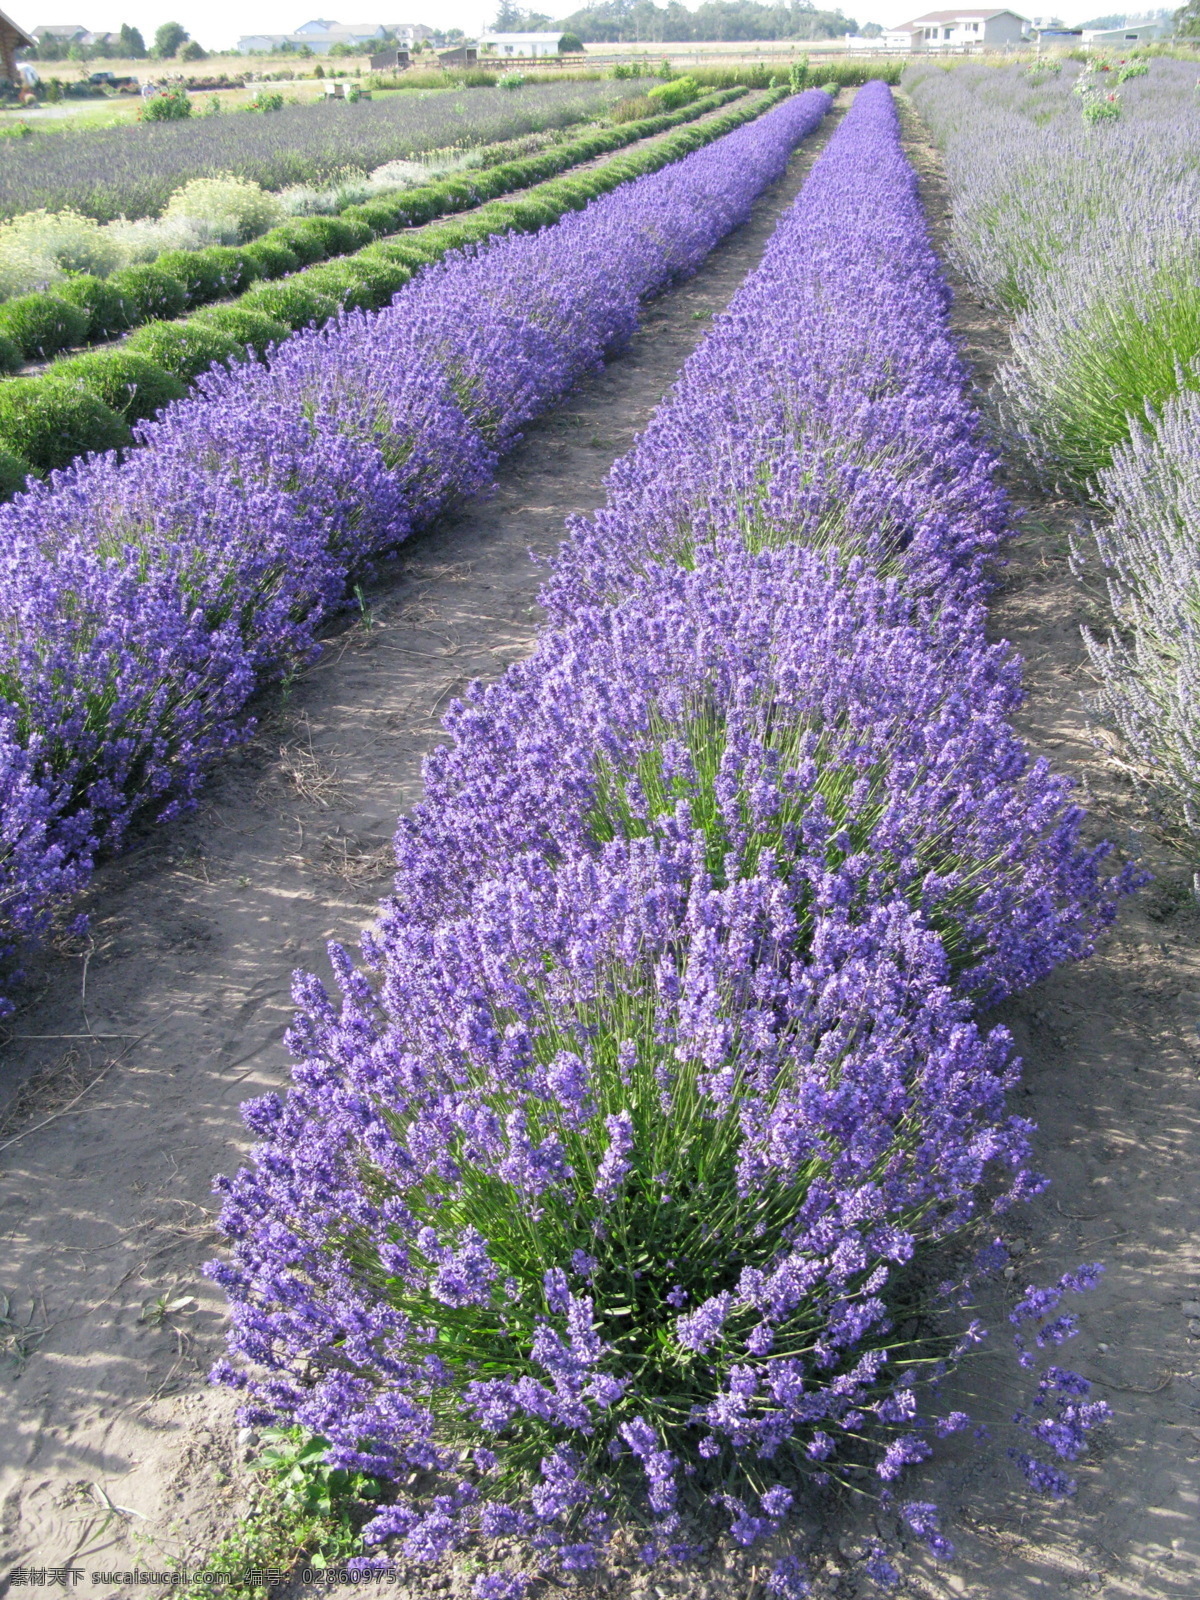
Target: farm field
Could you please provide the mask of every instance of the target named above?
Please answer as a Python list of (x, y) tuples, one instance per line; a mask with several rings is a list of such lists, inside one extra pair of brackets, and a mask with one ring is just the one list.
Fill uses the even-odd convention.
[(0, 216), (42, 207), (73, 208), (105, 222), (119, 215), (136, 218), (160, 211), (181, 182), (222, 172), (252, 179), (266, 188), (325, 181), (345, 167), (369, 168), (394, 159), (463, 142), (483, 143), (513, 137), (536, 127), (567, 125), (623, 96), (625, 85), (603, 81), (541, 85), (525, 89), (464, 89), (452, 94), (436, 91), (349, 104), (337, 102), (314, 106), (287, 106), (267, 116), (210, 117), (98, 130), (82, 138), (39, 136), (6, 144), (0, 175)]
[[(290, 337), (268, 364), (204, 380), (197, 398), (165, 411), (129, 463), (89, 462), (0, 512), (10, 597), (26, 609), (11, 664), (9, 922), (32, 933), (84, 886), (97, 839), (125, 843), (85, 890), (91, 926), (60, 929), (15, 990), (13, 1096), (0, 1112), (0, 1190), (15, 1258), (2, 1331), (20, 1422), (0, 1461), (10, 1559), (122, 1567), (255, 1563), (301, 1548), (283, 1477), (226, 1545), (268, 1423), (318, 1433), (345, 1478), (308, 1549), (340, 1559), (360, 1549), (338, 1507), (398, 1564), (402, 1591), (507, 1600), (554, 1585), (616, 1595), (1010, 1595), (1187, 1596), (1197, 1568), (1189, 1333), (1200, 1333), (1186, 1143), (1199, 1099), (1189, 983), (1200, 949), (1186, 834), (1151, 758), (1089, 741), (1083, 701), (1111, 621), (1085, 543), (1120, 528), (1121, 451), (1185, 449), (1186, 429), (1114, 443), (1111, 469), (1066, 486), (1011, 417), (1024, 313), (970, 273), (952, 138), (948, 174), (910, 102), (873, 83), (830, 116), (814, 91), (549, 228), (428, 269), (386, 310)], [(252, 1408), (235, 1434), (230, 1393), (201, 1386), (233, 1317), (223, 1378)], [(973, 1357), (972, 1311), (995, 1331)], [(380, 1507), (364, 1472), (396, 1481)], [(220, 1219), (204, 1188), (222, 1171)], [(150, 799), (166, 825), (134, 823)]]

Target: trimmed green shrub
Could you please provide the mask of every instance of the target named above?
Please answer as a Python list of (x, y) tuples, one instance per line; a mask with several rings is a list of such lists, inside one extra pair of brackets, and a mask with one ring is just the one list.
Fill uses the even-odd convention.
[(264, 274), (262, 267), (241, 249), (223, 246), (214, 246), (198, 251), (169, 251), (158, 257), (154, 264), (178, 279), (185, 285), (189, 305), (196, 305), (241, 293)]
[(269, 236), (264, 237), (242, 248), (239, 253), (251, 266), (257, 278), (276, 278), (298, 270), (302, 263), (296, 252), (280, 240)]
[(46, 377), (15, 377), (0, 385), (0, 449), (28, 462), (31, 467), (42, 472), (67, 466), (75, 457), (85, 452), (119, 448), (131, 442), (130, 430), (120, 416), (101, 400), (69, 383)]
[(101, 279), (89, 274), (80, 274), (55, 287), (57, 296), (87, 313), (89, 317), (88, 338), (94, 341), (108, 338), (125, 331), (136, 323), (138, 316), (136, 304), (108, 279)]
[(327, 253), (323, 237), (320, 233), (307, 228), (305, 224), (312, 219), (298, 219), (271, 230), (255, 243), (259, 246), (278, 243), (288, 248), (295, 256), (300, 266), (313, 264), (326, 259)]
[(300, 283), (307, 292), (331, 298), (339, 308), (347, 304), (356, 287), (354, 278), (344, 259), (322, 263), (307, 269), (300, 276)]
[(341, 220), (364, 225), (370, 229), (372, 237), (378, 237), (394, 231), (397, 225), (398, 212), (396, 206), (388, 200), (381, 199), (349, 207), (340, 214)]
[(110, 275), (109, 282), (135, 304), (138, 322), (179, 317), (187, 308), (187, 291), (178, 278), (154, 265), (139, 265), (122, 269)]
[(212, 326), (235, 339), (250, 353), (261, 358), (269, 347), (286, 339), (291, 330), (287, 324), (264, 313), (251, 310), (240, 304), (210, 307), (197, 312), (195, 317), (189, 320)]
[(223, 290), (223, 276), (219, 264), (209, 260), (207, 251), (174, 250), (162, 253), (154, 263), (161, 271), (166, 272), (184, 285), (188, 305), (200, 304), (218, 297)]
[(0, 374), (12, 373), (18, 370), (23, 363), (23, 357), (20, 349), (16, 343), (6, 335), (0, 333)]
[(154, 416), (165, 405), (186, 395), (187, 387), (180, 379), (153, 360), (128, 348), (90, 352), (55, 363), (45, 376), (71, 382), (102, 401), (129, 424)]
[(0, 502), (10, 499), (25, 486), (26, 480), (32, 470), (29, 464), (11, 452), (0, 449)]
[(274, 283), (257, 284), (243, 296), (238, 304), (247, 309), (261, 312), (284, 323), (293, 330), (304, 327), (314, 322), (324, 322), (336, 313), (337, 303), (331, 299), (305, 287), (301, 281), (302, 274)]
[(56, 295), (42, 292), (16, 297), (0, 304), (0, 332), (15, 344), (25, 360), (48, 359), (62, 349), (82, 342), (87, 336), (91, 316), (85, 310), (62, 299)]
[(240, 342), (216, 327), (190, 319), (182, 322), (152, 322), (133, 334), (127, 342), (126, 348), (148, 358), (186, 381), (192, 380), (207, 370), (216, 362), (228, 363), (245, 359), (245, 350)]

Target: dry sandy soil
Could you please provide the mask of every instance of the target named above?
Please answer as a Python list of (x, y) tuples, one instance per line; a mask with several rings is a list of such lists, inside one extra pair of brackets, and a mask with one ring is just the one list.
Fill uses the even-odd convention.
[[(635, 346), (535, 430), (504, 466), (496, 496), (406, 548), (368, 596), (368, 616), (341, 632), (285, 700), (266, 698), (258, 740), (213, 781), (199, 816), (144, 842), (97, 879), (89, 944), (44, 960), (4, 1056), (9, 1120), (0, 1137), (1, 1286), (13, 1299), (1, 1330), (7, 1422), (0, 1444), (0, 1574), (19, 1561), (99, 1569), (204, 1549), (244, 1502), (246, 1475), (226, 1398), (204, 1386), (203, 1372), (220, 1347), (221, 1305), (197, 1271), (214, 1246), (209, 1175), (234, 1166), (244, 1145), (236, 1104), (285, 1080), (289, 968), (320, 965), (323, 940), (352, 937), (385, 887), (393, 818), (419, 794), (419, 765), (446, 703), (473, 676), (493, 677), (530, 647), (538, 579), (524, 552), (553, 550), (565, 514), (597, 505), (607, 465), (627, 448), (690, 348), (757, 258), (778, 212), (795, 194), (818, 140), (696, 278), (650, 308)], [(994, 1425), (994, 1444), (947, 1447), (907, 1489), (942, 1504), (960, 1559), (948, 1568), (910, 1557), (905, 1593), (990, 1600), (1038, 1600), (1087, 1594), (1111, 1600), (1200, 1600), (1200, 1316), (1185, 1309), (1200, 1297), (1193, 1154), (1200, 1111), (1200, 914), (1191, 895), (1192, 863), (1156, 828), (1152, 812), (1091, 742), (1079, 697), (1088, 684), (1077, 624), (1103, 615), (1102, 598), (1071, 579), (1064, 556), (1073, 509), (1043, 500), (1012, 461), (1009, 487), (1027, 512), (993, 605), (993, 628), (1026, 655), (1030, 696), (1020, 726), (1033, 747), (1079, 781), (1095, 827), (1156, 872), (1092, 960), (1061, 971), (1004, 1011), (1027, 1064), (1019, 1108), (1040, 1124), (1039, 1157), (1053, 1187), (1006, 1227), (1020, 1270), (982, 1308), (995, 1327), (1023, 1282), (1045, 1282), (1082, 1260), (1103, 1259), (1107, 1275), (1081, 1306), (1082, 1334), (1066, 1352), (1114, 1408), (1114, 1422), (1077, 1472), (1079, 1495), (1061, 1506), (1034, 1500), (1004, 1456), (1003, 1422), (1027, 1399), (1028, 1382), (998, 1339), (950, 1394)], [(819, 1595), (843, 1600), (873, 1592), (859, 1566), (864, 1540), (889, 1522), (831, 1505), (811, 1508), (805, 1540)], [(673, 1581), (614, 1574), (606, 1592), (764, 1600), (763, 1565), (721, 1556), (703, 1572)], [(961, 284), (955, 319), (983, 392), (1003, 351), (1003, 331)], [(940, 244), (947, 244), (946, 198), (936, 158), (912, 124), (910, 145)], [(445, 1575), (411, 1587), (412, 1597), (452, 1588)]]

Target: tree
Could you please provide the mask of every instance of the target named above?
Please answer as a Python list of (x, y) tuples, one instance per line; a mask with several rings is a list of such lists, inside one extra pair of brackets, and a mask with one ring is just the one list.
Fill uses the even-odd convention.
[(157, 29), (152, 54), (159, 59), (166, 59), (174, 56), (183, 44), (187, 42), (190, 36), (180, 23), (171, 21), (163, 24)]
[(544, 14), (523, 9), (508, 0), (500, 0), (499, 9), (493, 27), (494, 32), (534, 32), (550, 28), (550, 18)]
[(1200, 0), (1187, 0), (1189, 1), (1174, 13), (1175, 35), (1182, 38), (1200, 38)]
[(565, 32), (560, 39), (558, 49), (560, 53), (583, 53), (584, 45), (578, 34), (573, 32)]
[(140, 30), (127, 24), (122, 24), (117, 37), (117, 53), (120, 59), (140, 60), (146, 58), (147, 52), (143, 36)]
[(178, 52), (178, 59), (189, 62), (207, 59), (207, 53), (197, 41), (191, 40), (182, 46)]

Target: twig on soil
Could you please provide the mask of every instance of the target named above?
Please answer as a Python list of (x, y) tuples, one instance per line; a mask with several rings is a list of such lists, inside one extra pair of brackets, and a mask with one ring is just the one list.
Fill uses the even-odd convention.
[(1176, 1374), (1171, 1372), (1164, 1374), (1156, 1385), (1152, 1387), (1125, 1385), (1098, 1376), (1092, 1380), (1104, 1386), (1120, 1392), (1148, 1395), (1153, 1395), (1162, 1392), (1170, 1385)]

